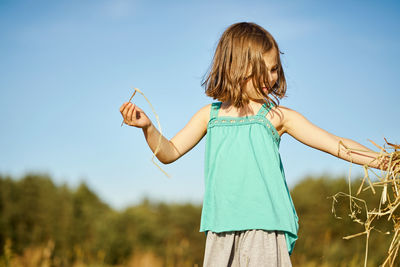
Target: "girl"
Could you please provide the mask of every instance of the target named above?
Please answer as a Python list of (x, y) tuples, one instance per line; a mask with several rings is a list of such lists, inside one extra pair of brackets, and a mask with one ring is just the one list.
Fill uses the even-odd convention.
[[(288, 134), (306, 145), (360, 165), (368, 165), (375, 168), (384, 169), (387, 164), (377, 160), (378, 153), (352, 140), (334, 135), (314, 125), (298, 112), (280, 105), (278, 98), (284, 98), (286, 90), (286, 81), (280, 58), (280, 51), (277, 43), (268, 31), (256, 24), (243, 22), (230, 25), (222, 35), (216, 49), (211, 68), (203, 83), (206, 95), (220, 101), (202, 107), (191, 119), (186, 126), (170, 140), (162, 136), (160, 146), (156, 156), (164, 164), (172, 163), (188, 152), (207, 134), (205, 156), (205, 192), (201, 217), (200, 232), (205, 232), (206, 236), (204, 266), (291, 266), (290, 256), (298, 236), (298, 217), (287, 186), (279, 152), (279, 146), (282, 134)], [(119, 108), (125, 123), (142, 129), (150, 149), (154, 152), (158, 144), (160, 134), (142, 109), (128, 101)], [(350, 153), (340, 146), (340, 141), (347, 147), (367, 151), (362, 153)]]

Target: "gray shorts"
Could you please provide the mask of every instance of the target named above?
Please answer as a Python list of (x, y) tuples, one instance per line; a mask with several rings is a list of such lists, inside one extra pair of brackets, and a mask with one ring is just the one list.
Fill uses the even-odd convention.
[(252, 230), (234, 231), (215, 233), (211, 231), (207, 231), (204, 259), (203, 263), (203, 267), (278, 267), (292, 267), (286, 243), (284, 232), (280, 231), (269, 231), (257, 229)]

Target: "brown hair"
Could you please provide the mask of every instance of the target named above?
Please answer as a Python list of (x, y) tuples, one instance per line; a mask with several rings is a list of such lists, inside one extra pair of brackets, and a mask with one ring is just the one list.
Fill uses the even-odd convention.
[[(270, 33), (260, 26), (254, 23), (242, 22), (231, 25), (227, 28), (222, 35), (218, 43), (207, 77), (203, 80), (201, 85), (205, 87), (205, 91), (206, 95), (223, 102), (228, 101), (237, 108), (241, 108), (245, 106), (250, 102), (247, 94), (243, 88), (248, 78), (251, 78), (255, 89), (265, 97), (269, 105), (272, 101), (276, 107), (280, 104), (278, 98), (284, 98), (286, 91), (286, 82), (280, 58), (280, 51), (276, 42)], [(261, 89), (263, 84), (269, 85), (267, 68), (263, 58), (263, 54), (270, 51), (275, 48), (278, 67), (278, 79), (275, 85), (271, 88), (268, 87), (268, 94)], [(270, 93), (278, 102), (278, 104), (269, 97)], [(250, 71), (250, 76), (247, 75)]]

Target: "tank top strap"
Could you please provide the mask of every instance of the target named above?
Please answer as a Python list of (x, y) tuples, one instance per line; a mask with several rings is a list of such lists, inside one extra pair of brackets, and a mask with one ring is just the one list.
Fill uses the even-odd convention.
[(257, 115), (260, 116), (265, 117), (266, 115), (274, 105), (271, 101), (270, 104), (267, 108), (267, 103), (264, 103), (260, 109)]
[(221, 106), (222, 102), (214, 102), (213, 104), (212, 102), (210, 113), (210, 119), (215, 118), (217, 117), (219, 110)]

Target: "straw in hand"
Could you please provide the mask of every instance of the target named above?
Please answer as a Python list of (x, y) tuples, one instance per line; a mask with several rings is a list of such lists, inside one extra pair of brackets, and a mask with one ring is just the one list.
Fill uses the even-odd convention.
[[(130, 102), (135, 94), (136, 92), (136, 88), (134, 92), (135, 93), (133, 93), (128, 102)], [(121, 128), (122, 127), (124, 123), (124, 119), (121, 124)]]
[[(364, 267), (367, 267), (368, 249), (368, 243), (371, 230), (381, 231), (375, 228), (377, 219), (383, 216), (387, 216), (387, 221), (391, 220), (393, 228), (390, 232), (383, 233), (385, 234), (392, 235), (392, 239), (385, 262), (381, 266), (388, 266), (392, 267), (398, 255), (400, 248), (400, 217), (398, 214), (400, 206), (400, 145), (390, 143), (384, 138), (386, 142), (390, 147), (385, 149), (371, 141), (376, 146), (381, 150), (377, 158), (383, 167), (382, 170), (386, 171), (380, 175), (371, 170), (379, 180), (375, 182), (372, 182), (367, 171), (371, 168), (367, 165), (363, 166), (365, 175), (355, 196), (351, 193), (351, 184), (350, 173), (348, 178), (349, 194), (343, 192), (339, 192), (333, 196), (332, 210), (336, 218), (342, 219), (336, 215), (334, 205), (338, 202), (337, 198), (342, 197), (349, 197), (350, 217), (353, 221), (358, 223), (364, 226), (365, 230), (362, 232), (343, 237), (343, 239), (349, 239), (363, 235), (366, 235), (366, 243), (364, 263)], [(369, 190), (375, 195), (379, 187), (383, 188), (378, 207), (370, 208), (366, 204), (371, 204), (378, 205), (375, 203), (367, 203), (366, 200), (356, 197), (362, 192)], [(366, 217), (361, 219), (358, 214), (365, 214), (360, 211), (365, 211)], [(354, 149), (345, 148), (349, 151)], [(388, 151), (390, 149), (394, 150), (392, 152)]]
[[(163, 135), (160, 123), (159, 118), (154, 108), (151, 104), (150, 102), (144, 94), (138, 88), (134, 88), (135, 91), (134, 92), (130, 98), (129, 101), (129, 103), (137, 91), (141, 94), (142, 94), (150, 106), (156, 118), (160, 134), (159, 137), (158, 144), (153, 153), (152, 159), (151, 159), (154, 164), (169, 178), (171, 178), (171, 176), (162, 169), (154, 160), (155, 156), (159, 150), (161, 143), (162, 137)], [(124, 120), (123, 119), (121, 126), (121, 128), (124, 122)]]

